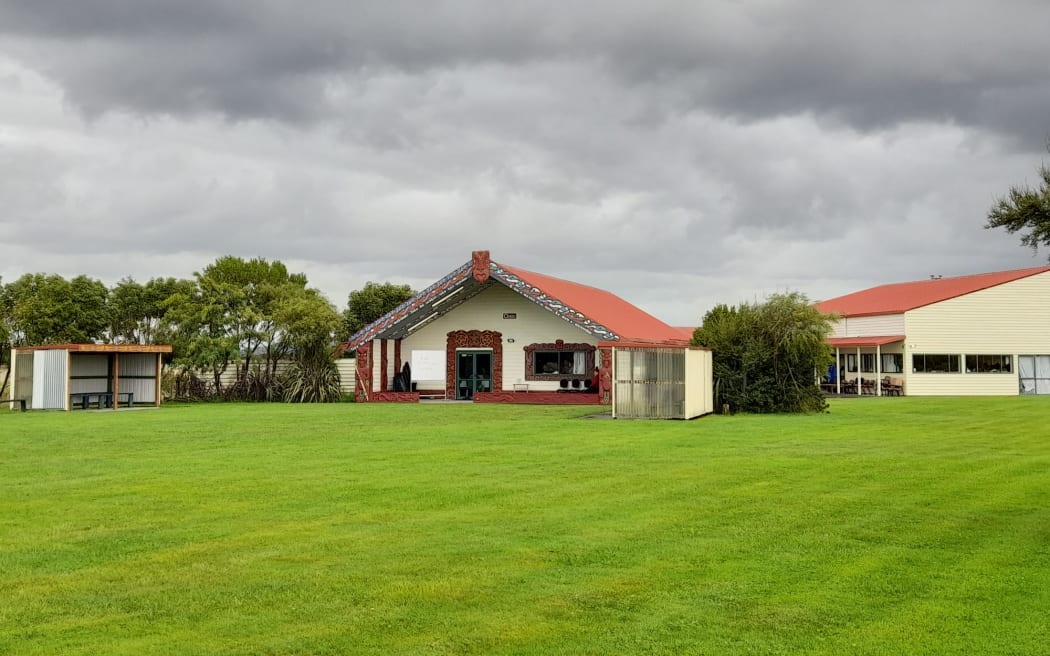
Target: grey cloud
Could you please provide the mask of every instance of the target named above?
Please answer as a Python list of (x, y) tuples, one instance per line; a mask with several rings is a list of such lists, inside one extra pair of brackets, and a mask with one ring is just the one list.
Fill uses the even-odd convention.
[(544, 61), (577, 61), (645, 93), (652, 106), (638, 109), (638, 118), (699, 110), (751, 121), (812, 112), (868, 132), (911, 121), (945, 121), (987, 127), (1013, 136), (1027, 149), (1039, 148), (1045, 135), (1047, 89), (1050, 85), (1044, 29), (1050, 22), (1050, 5), (1029, 0), (998, 2), (770, 2), (700, 3), (682, 1), (574, 3), (541, 2), (499, 3), (465, 0), (421, 4), (407, 1), (310, 3), (203, 1), (125, 3), (117, 0), (82, 0), (74, 5), (56, 0), (1, 0), (2, 32), (23, 44), (20, 53), (60, 81), (73, 101), (93, 114), (114, 108), (149, 113), (218, 113), (231, 118), (269, 118), (296, 123), (330, 119), (353, 107), (355, 98), (332, 98), (331, 87), (391, 70), (418, 73), (490, 64), (515, 66)]
[[(821, 298), (889, 280), (1025, 266), (1032, 260), (1013, 236), (980, 229), (992, 196), (1034, 171), (1045, 130), (1047, 48), (1027, 24), (1009, 41), (987, 27), (998, 14), (958, 17), (949, 28), (914, 4), (859, 13), (851, 3), (515, 3), (499, 10), (474, 2), (412, 3), (239, 3), (0, 2), (0, 200), (9, 226), (0, 248), (0, 273), (8, 280), (30, 261), (77, 263), (73, 273), (109, 270), (126, 258), (135, 276), (186, 275), (224, 252), (301, 262), (308, 275), (323, 275), (335, 303), (367, 278), (428, 282), (469, 258), (470, 249), (489, 248), (496, 260), (608, 288), (674, 322), (693, 323), (711, 303), (745, 300), (790, 286)], [(1044, 16), (1042, 5), (1013, 2), (1008, 5), (1035, 24)], [(1018, 155), (1002, 135), (1030, 139)]]

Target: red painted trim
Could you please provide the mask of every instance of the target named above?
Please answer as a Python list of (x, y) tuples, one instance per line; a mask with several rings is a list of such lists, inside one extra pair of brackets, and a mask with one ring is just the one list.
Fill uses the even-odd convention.
[(418, 403), (420, 396), (418, 392), (401, 392), (383, 391), (374, 393), (371, 400), (374, 402), (395, 403)]
[(601, 361), (599, 372), (599, 389), (598, 396), (602, 405), (611, 405), (612, 377), (613, 377), (612, 364), (612, 347), (600, 347)]
[(490, 275), (490, 252), (485, 249), (480, 251), (473, 251), (472, 256), (472, 275), (478, 283), (483, 284), (487, 281)]
[(880, 346), (902, 341), (905, 339), (905, 335), (894, 335), (892, 336), (849, 337), (843, 338), (828, 338), (827, 343), (832, 347), (844, 348), (853, 347), (869, 347)]
[(502, 390), (502, 362), (503, 358), (502, 337), (501, 333), (496, 331), (460, 330), (447, 333), (446, 360), (446, 396), (450, 399), (456, 399), (455, 383), (456, 353), (456, 348), (474, 348), (483, 349), (490, 348), (493, 352), (493, 361), (492, 382), (494, 390)]
[(524, 392), (504, 391), (502, 392), (476, 392), (473, 398), (475, 403), (537, 404), (544, 405), (600, 405), (599, 395), (594, 393), (560, 392)]
[[(584, 343), (566, 343), (560, 339), (552, 343), (534, 343), (522, 347), (526, 357), (525, 368), (525, 380), (532, 381), (557, 381), (562, 379), (590, 381), (593, 376), (595, 357), (595, 346)], [(586, 351), (585, 374), (560, 374), (539, 375), (534, 373), (535, 365), (535, 351), (577, 351)]]
[(356, 371), (357, 387), (355, 391), (355, 396), (358, 402), (368, 402), (372, 393), (372, 343), (369, 342), (358, 345), (355, 363)]
[(628, 339), (619, 341), (600, 341), (598, 344), (599, 347), (609, 346), (621, 348), (671, 348), (695, 350), (704, 350), (711, 351), (709, 347), (691, 346), (688, 340), (684, 339), (678, 340), (656, 340)]

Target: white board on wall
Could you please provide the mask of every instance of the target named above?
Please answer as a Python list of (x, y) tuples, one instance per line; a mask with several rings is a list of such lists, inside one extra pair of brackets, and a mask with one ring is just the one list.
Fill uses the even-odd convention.
[(411, 376), (414, 381), (444, 380), (446, 369), (446, 350), (413, 350), (411, 354)]

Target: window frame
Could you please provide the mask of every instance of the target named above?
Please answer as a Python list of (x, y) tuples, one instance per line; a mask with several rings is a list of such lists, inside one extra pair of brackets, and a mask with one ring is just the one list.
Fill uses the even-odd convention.
[[(880, 372), (886, 374), (901, 374), (904, 370), (904, 353), (881, 353)], [(886, 367), (887, 357), (892, 361), (894, 365), (892, 368)]]
[[(924, 353), (911, 353), (912, 367), (912, 373), (917, 374), (958, 374), (963, 372), (962, 365), (962, 356), (957, 353)], [(949, 364), (947, 369), (941, 369), (931, 370), (927, 368), (927, 358), (942, 358), (949, 358)], [(918, 363), (921, 357), (922, 369), (919, 368)], [(954, 363), (954, 370), (951, 363)]]
[[(525, 381), (559, 381), (564, 379), (573, 380), (590, 381), (594, 375), (596, 346), (584, 343), (567, 343), (560, 339), (552, 343), (534, 343), (522, 347), (525, 355)], [(564, 353), (574, 353), (582, 350), (585, 354), (585, 361), (584, 372), (579, 374), (571, 373), (567, 374), (558, 372), (544, 374), (535, 372), (536, 354), (556, 352), (560, 355)]]
[[(975, 354), (965, 354), (964, 358), (965, 372), (977, 374), (1014, 374), (1014, 368), (1013, 356), (1009, 354), (981, 353)], [(982, 366), (980, 358), (999, 358), (999, 367), (988, 363)], [(975, 359), (971, 368), (971, 358)]]

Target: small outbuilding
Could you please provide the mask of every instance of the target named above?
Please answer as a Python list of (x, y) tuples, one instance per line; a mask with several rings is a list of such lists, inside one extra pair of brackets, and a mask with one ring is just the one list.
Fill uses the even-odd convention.
[(612, 417), (617, 418), (656, 419), (691, 419), (711, 412), (713, 408), (712, 365), (712, 353), (709, 349), (685, 345), (655, 344), (635, 341), (631, 342), (602, 344), (612, 351), (614, 382), (612, 389)]
[(12, 399), (25, 399), (27, 408), (68, 410), (79, 408), (113, 408), (161, 404), (161, 385), (162, 355), (172, 351), (171, 345), (105, 344), (62, 344), (58, 345), (23, 346), (12, 348)]

